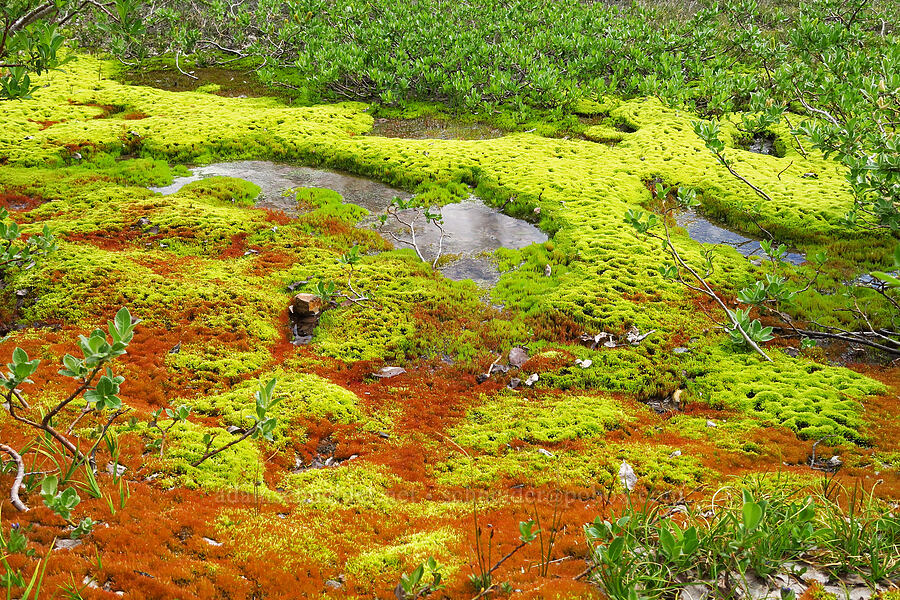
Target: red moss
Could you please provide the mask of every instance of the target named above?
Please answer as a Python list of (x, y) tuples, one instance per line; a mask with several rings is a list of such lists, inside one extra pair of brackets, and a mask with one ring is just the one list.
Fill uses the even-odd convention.
[(64, 119), (58, 121), (50, 120), (35, 120), (29, 118), (28, 121), (39, 125), (41, 131), (45, 130), (51, 127), (56, 124), (67, 121)]
[(13, 192), (0, 192), (0, 205), (10, 211), (17, 212), (26, 212), (30, 211), (44, 203), (44, 199), (37, 196), (29, 195)]

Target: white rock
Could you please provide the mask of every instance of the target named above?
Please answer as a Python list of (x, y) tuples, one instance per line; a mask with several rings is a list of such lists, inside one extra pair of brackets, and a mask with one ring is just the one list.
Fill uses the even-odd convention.
[(406, 373), (406, 370), (401, 367), (391, 366), (386, 366), (381, 368), (378, 372), (373, 374), (375, 377), (382, 378), (391, 378)]
[(716, 428), (717, 426), (717, 424), (713, 421), (708, 419), (706, 422), (706, 427), (709, 428)]
[(539, 448), (538, 447), (537, 452), (547, 457), (553, 458), (552, 457), (554, 456), (553, 453), (543, 448)]
[(586, 369), (592, 366), (592, 359), (586, 359), (582, 361), (581, 361), (579, 365), (582, 369)]
[(535, 373), (533, 374), (532, 374), (526, 379), (524, 383), (525, 385), (530, 387), (534, 385), (539, 379), (539, 375)]
[(223, 543), (208, 537), (203, 537), (202, 539), (211, 546), (218, 547), (223, 545)]

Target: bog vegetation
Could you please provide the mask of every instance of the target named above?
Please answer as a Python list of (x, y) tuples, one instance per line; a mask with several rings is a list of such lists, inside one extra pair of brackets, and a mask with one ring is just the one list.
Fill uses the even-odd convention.
[[(299, 597), (695, 599), (900, 597), (900, 448), (897, 419), (900, 346), (900, 5), (890, 0), (559, 1), (259, 0), (248, 2), (10, 0), (0, 7), (0, 347), (3, 356), (0, 448), (0, 588), (8, 598), (295, 598)], [(544, 243), (521, 243), (498, 221), (461, 220), (453, 204), (539, 227)], [(362, 184), (346, 172), (395, 188), (394, 200), (348, 199)], [(309, 167), (344, 193), (309, 185), (271, 162)], [(215, 163), (233, 175), (201, 178), (190, 169)], [(486, 243), (487, 252), (459, 246), (459, 239)]]

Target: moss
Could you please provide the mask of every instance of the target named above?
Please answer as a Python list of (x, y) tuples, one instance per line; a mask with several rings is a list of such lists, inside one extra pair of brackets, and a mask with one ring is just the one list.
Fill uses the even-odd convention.
[(459, 561), (446, 562), (449, 557), (447, 549), (459, 541), (459, 533), (448, 527), (430, 531), (413, 533), (390, 545), (381, 545), (364, 551), (348, 560), (345, 567), (347, 573), (356, 577), (365, 579), (388, 573), (396, 573), (404, 567), (413, 567), (432, 556), (445, 565), (442, 572), (445, 576), (450, 576), (461, 566)]
[(358, 461), (352, 461), (346, 465), (334, 468), (316, 469), (286, 475), (280, 482), (280, 487), (285, 488), (287, 497), (297, 504), (300, 510), (329, 511), (337, 509), (347, 509), (361, 512), (372, 511), (383, 514), (388, 514), (397, 509), (402, 502), (391, 493), (392, 488), (401, 483), (401, 479), (391, 474), (385, 468), (365, 464)]
[(511, 393), (503, 393), (470, 411), (465, 421), (450, 432), (455, 442), (463, 446), (485, 451), (493, 451), (514, 440), (521, 440), (536, 444), (557, 442), (598, 436), (629, 421), (625, 411), (611, 398), (600, 396), (580, 396), (576, 395), (524, 398)]
[[(233, 439), (233, 435), (221, 428), (209, 427), (190, 422), (183, 422), (176, 425), (168, 434), (161, 463), (163, 476), (157, 480), (164, 487), (177, 485), (193, 490), (199, 489), (211, 492), (240, 492), (251, 498), (257, 498), (263, 501), (280, 501), (280, 495), (268, 488), (261, 479), (265, 468), (256, 441), (249, 439), (234, 445), (194, 467), (190, 464), (199, 459), (207, 449), (203, 440), (204, 434), (215, 435), (213, 448), (217, 448)], [(158, 433), (143, 429), (147, 435), (154, 436)], [(161, 426), (165, 427), (170, 423), (160, 422)]]
[(752, 454), (758, 454), (761, 449), (758, 444), (748, 439), (748, 435), (761, 428), (760, 422), (752, 418), (732, 418), (716, 421), (716, 427), (708, 427), (706, 418), (696, 417), (685, 415), (677, 415), (667, 421), (667, 429), (689, 439), (708, 442), (719, 448), (727, 450)]
[(512, 482), (538, 486), (547, 485), (602, 490), (614, 490), (621, 485), (618, 481), (618, 471), (623, 460), (632, 465), (643, 486), (656, 490), (695, 486), (714, 481), (715, 475), (703, 466), (697, 458), (685, 454), (673, 455), (676, 448), (665, 445), (607, 443), (600, 438), (576, 450), (562, 450), (549, 456), (533, 448), (519, 450), (508, 448), (495, 454), (476, 455), (470, 458), (454, 455), (434, 466), (434, 476), (440, 484), (467, 487), (490, 487), (502, 482)]
[(713, 348), (703, 355), (690, 360), (687, 365), (688, 375), (695, 380), (688, 388), (694, 396), (714, 407), (740, 410), (758, 418), (764, 423), (786, 426), (805, 438), (814, 439), (835, 436), (852, 441), (863, 441), (859, 432), (862, 425), (860, 400), (870, 394), (883, 393), (883, 385), (846, 369), (824, 366), (817, 363), (791, 359), (777, 352), (771, 353), (775, 362), (767, 363), (754, 356), (728, 353), (719, 348)]
[(303, 440), (306, 432), (291, 425), (301, 420), (318, 420), (327, 419), (333, 422), (347, 424), (359, 421), (362, 417), (355, 394), (316, 375), (277, 370), (261, 376), (247, 380), (220, 394), (205, 396), (176, 403), (184, 403), (199, 413), (212, 416), (221, 416), (223, 424), (241, 427), (247, 425), (247, 417), (254, 412), (254, 395), (258, 388), (272, 378), (276, 379), (275, 397), (280, 402), (271, 410), (271, 415), (278, 419), (280, 425), (275, 434), (276, 444), (288, 439)]
[(212, 200), (221, 203), (229, 203), (245, 207), (253, 205), (261, 190), (257, 185), (244, 180), (228, 177), (210, 177), (185, 184), (178, 193), (190, 192), (199, 198)]

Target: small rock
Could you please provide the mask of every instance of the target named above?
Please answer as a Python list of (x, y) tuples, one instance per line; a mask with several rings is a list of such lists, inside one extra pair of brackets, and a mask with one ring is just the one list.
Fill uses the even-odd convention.
[(379, 437), (383, 439), (390, 439), (391, 437), (392, 436), (388, 433), (384, 431), (379, 431), (378, 434)]
[(517, 368), (521, 368), (529, 359), (528, 351), (524, 348), (519, 346), (515, 346), (509, 352), (508, 359), (510, 366)]
[(829, 583), (830, 577), (826, 574), (811, 565), (802, 565), (797, 569), (803, 571), (799, 578), (808, 583), (816, 582), (824, 586)]
[(338, 590), (342, 589), (343, 585), (339, 580), (330, 579), (325, 582), (325, 587), (332, 590)]
[(401, 367), (391, 366), (386, 366), (381, 368), (378, 372), (373, 374), (373, 376), (384, 379), (388, 378), (392, 378), (406, 373), (405, 369)]
[(592, 366), (592, 360), (590, 359), (585, 359), (583, 360), (579, 360), (575, 363), (583, 369), (586, 369)]
[(489, 375), (495, 373), (506, 373), (509, 369), (509, 365), (491, 364)]
[(835, 455), (830, 458), (826, 463), (829, 468), (836, 469), (841, 467), (843, 463), (839, 456)]
[(64, 538), (57, 541), (55, 545), (55, 549), (70, 550), (83, 544), (81, 539), (72, 539)]
[(546, 264), (544, 269), (544, 273), (545, 277), (550, 277), (552, 274), (552, 268), (550, 264)]
[(869, 600), (874, 594), (874, 590), (873, 590), (867, 586), (859, 586), (852, 588), (849, 592), (849, 600)]
[(616, 341), (612, 338), (603, 343), (604, 347), (609, 348), (616, 348), (617, 346)]
[(534, 214), (537, 215), (541, 214), (541, 208), (539, 207), (535, 207), (533, 211)]
[(88, 588), (95, 589), (99, 589), (100, 587), (97, 581), (93, 578), (87, 575), (83, 576), (83, 582)]
[(181, 347), (181, 341), (178, 342), (178, 343), (169, 350), (169, 354), (176, 354), (180, 353)]
[(710, 589), (707, 585), (701, 584), (692, 584), (684, 587), (681, 591), (679, 596), (679, 600), (706, 600), (710, 595)]
[(510, 389), (517, 389), (522, 383), (521, 379), (517, 378), (511, 378), (509, 383), (508, 386)]
[(547, 457), (551, 457), (552, 458), (554, 456), (553, 453), (543, 448), (539, 448), (538, 447), (537, 452)]
[(532, 374), (525, 380), (524, 384), (529, 387), (533, 386), (539, 379), (539, 375), (535, 373), (533, 374)]
[(682, 347), (677, 347), (672, 351), (676, 354), (683, 354), (691, 352), (692, 351), (688, 348)]
[(717, 428), (717, 424), (713, 421), (708, 419), (706, 422), (706, 427), (709, 428)]
[(215, 547), (219, 547), (223, 545), (223, 543), (211, 538), (207, 537), (202, 537), (203, 541), (204, 541), (210, 545)]
[(682, 455), (682, 453), (680, 450), (676, 450), (669, 454), (670, 459), (671, 458), (675, 458), (678, 457)]
[(231, 425), (225, 428), (227, 432), (233, 435), (241, 435), (246, 432), (241, 428), (236, 426)]
[(481, 374), (476, 375), (476, 382), (477, 384), (481, 384), (488, 380), (489, 379), (489, 375), (484, 373), (479, 373)]

